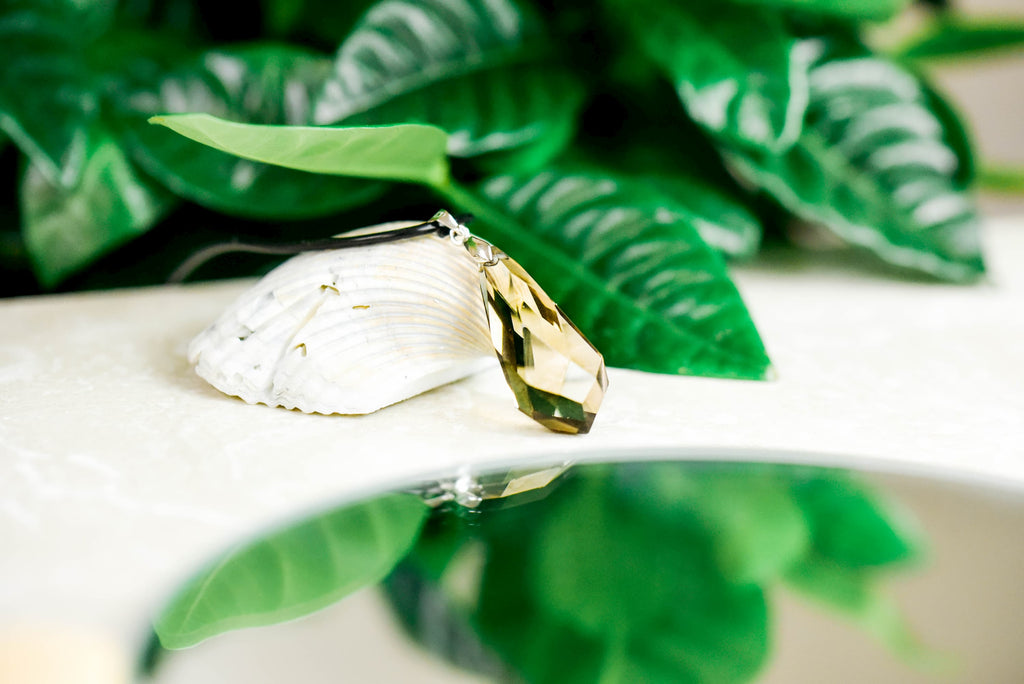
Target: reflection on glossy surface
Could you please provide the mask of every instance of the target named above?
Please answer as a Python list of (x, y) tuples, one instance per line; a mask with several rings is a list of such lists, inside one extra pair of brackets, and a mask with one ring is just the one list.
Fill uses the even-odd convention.
[[(1024, 515), (1021, 499), (993, 500), (974, 491), (919, 481), (891, 481), (924, 517), (929, 544), (892, 502), (847, 473), (803, 467), (716, 465), (662, 463), (576, 466), (545, 487), (510, 496), (477, 500), (474, 509), (439, 498), (410, 553), (398, 563), (383, 585), (390, 611), (381, 609), (381, 600), (361, 594), (300, 623), (220, 637), (192, 652), (167, 656), (156, 674), (158, 682), (274, 681), (274, 667), (310, 682), (336, 681), (339, 666), (349, 681), (435, 681), (668, 682), (820, 681), (833, 666), (852, 668), (875, 681), (998, 681), (1021, 666), (1014, 649), (1000, 652), (994, 645), (1020, 623), (1021, 589), (1006, 566), (1021, 568), (1024, 552), (1013, 540)], [(985, 583), (956, 570), (963, 539), (979, 548), (979, 566), (990, 572)], [(263, 559), (250, 568), (255, 577), (271, 578), (291, 561), (288, 582), (303, 582), (293, 558)], [(333, 564), (340, 577), (354, 557), (336, 543), (320, 551), (319, 564)], [(447, 669), (401, 640), (388, 613), (420, 644), (462, 670)], [(978, 617), (1003, 606), (1003, 620), (974, 621), (967, 632), (952, 611), (967, 604)], [(888, 597), (894, 587), (919, 597), (903, 611)], [(317, 559), (316, 540), (304, 551), (298, 536), (282, 548)], [(824, 622), (805, 605), (826, 606), (831, 616)], [(193, 605), (203, 611), (218, 598), (213, 591)], [(289, 530), (325, 524), (338, 510)], [(488, 491), (497, 492), (503, 475), (489, 474)], [(1002, 553), (994, 573), (983, 560)], [(840, 634), (838, 643), (820, 643), (823, 634)], [(217, 577), (204, 576), (199, 581), (215, 587)], [(837, 615), (861, 633), (837, 625)], [(417, 487), (420, 492), (439, 489), (438, 483)], [(815, 652), (807, 653), (801, 643), (816, 643)], [(946, 513), (956, 504), (959, 517)]]

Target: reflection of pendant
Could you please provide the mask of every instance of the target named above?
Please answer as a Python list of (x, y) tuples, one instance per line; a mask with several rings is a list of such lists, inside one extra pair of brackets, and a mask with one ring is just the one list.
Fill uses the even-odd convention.
[[(189, 269), (215, 255), (233, 251), (284, 253), (308, 252), (282, 264), (245, 293), (190, 345), (189, 354), (198, 374), (220, 390), (248, 401), (318, 413), (368, 413), (475, 372), (492, 346), (522, 412), (555, 432), (588, 433), (608, 384), (602, 357), (519, 264), (485, 241), (474, 236), (449, 213), (441, 211), (428, 223), (315, 242), (290, 245), (215, 245), (189, 259)], [(474, 279), (479, 281), (485, 306), (475, 294)]]
[(470, 234), (448, 212), (439, 212), (432, 220), (450, 229), (452, 239), (463, 244), (480, 265), (482, 294), (485, 302), (492, 343), (508, 383), (522, 412), (554, 431), (572, 433), (587, 433), (590, 429), (607, 387), (607, 377), (602, 356), (522, 267), (490, 244)]

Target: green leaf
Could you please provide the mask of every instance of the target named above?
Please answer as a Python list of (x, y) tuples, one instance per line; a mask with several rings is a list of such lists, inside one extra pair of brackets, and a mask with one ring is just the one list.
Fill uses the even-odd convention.
[(898, 606), (878, 590), (875, 575), (860, 568), (848, 568), (829, 560), (812, 555), (793, 566), (787, 574), (787, 580), (790, 586), (799, 592), (837, 611), (861, 629), (878, 640), (893, 653), (918, 667), (933, 668), (942, 664), (942, 659), (921, 643), (907, 624)]
[(34, 9), (11, 11), (5, 6), (6, 11), (0, 18), (0, 44), (4, 44), (3, 61), (4, 76), (0, 81), (0, 126), (31, 159), (38, 169), (52, 183), (72, 188), (77, 182), (87, 161), (88, 133), (97, 112), (98, 104), (89, 72), (82, 58), (80, 43), (61, 22)]
[(967, 18), (944, 15), (941, 19), (919, 36), (899, 50), (900, 56), (911, 59), (925, 59), (974, 57), (1000, 51), (1018, 50), (1024, 47), (1024, 24), (1018, 19), (1010, 19), (997, 21), (989, 20), (980, 21)]
[(793, 494), (802, 511), (810, 530), (813, 548), (817, 556), (846, 568), (880, 567), (913, 560), (920, 556), (921, 535), (913, 526), (908, 516), (886, 504), (853, 478), (838, 472), (799, 479), (793, 484)]
[(322, 124), (364, 125), (368, 124), (421, 123), (437, 126), (449, 132), (448, 153), (463, 158), (531, 145), (550, 158), (562, 148), (571, 136), (584, 91), (570, 71), (547, 58), (538, 21), (509, 0), (492, 1), (474, 0), (455, 4), (438, 0), (418, 3), (414, 12), (401, 0), (383, 0), (375, 4), (340, 47), (335, 63), (333, 78), (329, 79), (316, 106), (315, 122)]
[(405, 122), (435, 125), (449, 132), (448, 153), (456, 157), (472, 157), (498, 151), (542, 146), (545, 158), (550, 158), (564, 147), (574, 132), (574, 123), (583, 98), (583, 90), (575, 78), (566, 70), (548, 65), (514, 65), (505, 68), (467, 74), (435, 84), (429, 90), (422, 89), (395, 97), (369, 110), (345, 117), (341, 122), (347, 125), (367, 125)]
[(674, 682), (738, 684), (752, 681), (768, 659), (770, 647), (767, 604), (763, 590), (756, 585), (740, 586), (711, 582), (706, 587), (706, 592), (693, 602), (678, 606), (671, 617), (656, 627), (630, 636), (617, 648), (612, 649), (605, 660), (602, 682)]
[(631, 32), (633, 39), (670, 77), (689, 115), (711, 132), (735, 142), (773, 150), (782, 150), (793, 144), (799, 136), (808, 99), (808, 69), (814, 56), (814, 46), (789, 33), (779, 14), (751, 8), (738, 21), (735, 8), (729, 4), (696, 2), (683, 4), (665, 0), (620, 1), (618, 15)]
[(157, 222), (172, 204), (172, 198), (163, 190), (141, 175), (133, 168), (116, 142), (100, 133), (97, 144), (88, 150), (88, 161), (78, 184), (70, 189), (53, 185), (35, 162), (28, 166), (20, 187), (24, 240), (40, 282), (46, 287), (51, 287), (106, 253), (144, 232)]
[(966, 190), (974, 183), (977, 173), (973, 142), (962, 116), (948, 98), (938, 91), (922, 74), (918, 74), (925, 95), (925, 105), (939, 121), (942, 127), (944, 141), (957, 156), (957, 166), (951, 179), (957, 189)]
[(688, 463), (656, 463), (634, 468), (621, 467), (617, 482), (624, 502), (641, 510), (652, 519), (703, 531), (709, 541), (719, 571), (729, 582), (739, 584), (767, 583), (780, 576), (791, 563), (803, 556), (809, 545), (809, 536), (803, 513), (790, 491), (789, 482), (773, 469), (748, 466), (742, 469), (701, 467)]
[(385, 581), (383, 588), (399, 622), (409, 635), (431, 651), (461, 669), (488, 676), (497, 681), (505, 680), (509, 666), (484, 645), (469, 619), (468, 612), (437, 581), (421, 570), (421, 564), (402, 562)]
[(516, 259), (530, 272), (604, 355), (608, 364), (656, 372), (761, 379), (770, 365), (759, 337), (719, 255), (702, 241), (695, 227), (667, 209), (675, 205), (647, 186), (599, 171), (576, 171), (552, 169), (533, 176), (499, 176), (483, 182), (471, 193), (451, 185), (445, 191), (453, 205), (475, 214), (474, 230)]
[(537, 604), (546, 612), (607, 645), (600, 681), (648, 681), (745, 682), (759, 669), (767, 655), (767, 612), (763, 593), (757, 585), (733, 585), (719, 572), (705, 537), (691, 526), (621, 505), (621, 492), (612, 492), (599, 481), (594, 480), (562, 495), (540, 523), (533, 563), (526, 562), (527, 580)]
[(531, 525), (520, 527), (517, 534), (492, 537), (480, 585), (479, 603), (471, 619), (485, 643), (505, 660), (511, 668), (533, 684), (590, 684), (600, 680), (599, 675), (606, 648), (600, 639), (580, 632), (571, 621), (552, 614), (539, 606), (522, 567), (536, 549), (529, 536), (536, 531), (537, 518), (533, 516)]
[(978, 181), (982, 189), (993, 192), (1016, 194), (1024, 193), (1024, 168), (993, 164), (989, 164), (981, 168)]
[[(667, 142), (658, 150), (632, 149), (628, 151), (629, 159), (620, 158), (617, 163), (638, 181), (655, 189), (666, 198), (666, 209), (693, 225), (707, 244), (731, 258), (742, 259), (751, 257), (758, 252), (762, 235), (761, 222), (749, 207), (740, 190), (729, 177), (719, 178), (706, 166), (698, 167), (690, 163), (689, 157), (695, 144), (691, 140), (685, 152), (676, 149)], [(711, 163), (721, 164), (716, 158)]]
[(150, 115), (172, 112), (212, 114), (222, 118), (260, 124), (308, 124), (311, 113), (313, 91), (318, 90), (330, 68), (328, 59), (297, 49), (277, 45), (210, 51), (154, 81), (150, 80), (129, 83), (115, 100), (135, 161), (177, 194), (219, 211), (261, 218), (302, 218), (325, 215), (370, 201), (384, 191), (384, 185), (360, 180), (308, 175), (239, 158), (215, 149), (202, 149), (145, 122)]
[(380, 582), (406, 554), (415, 541), (429, 509), (420, 498), (410, 494), (393, 494), (331, 511), (277, 532), (232, 551), (190, 581), (160, 614), (155, 623), (155, 630), (164, 648), (177, 649), (187, 647), (228, 630), (270, 624), (299, 617), (320, 609), (359, 589)]
[[(866, 501), (870, 496), (845, 474), (820, 469), (760, 466), (737, 468), (704, 464), (660, 462), (587, 466), (573, 469), (546, 497), (525, 505), (477, 511), (469, 522), (450, 511), (435, 513), (401, 572), (390, 578), (389, 594), (404, 623), (425, 646), (451, 660), (504, 680), (491, 651), (526, 681), (543, 684), (560, 682), (750, 682), (766, 661), (770, 644), (766, 594), (780, 579), (841, 610), (907, 658), (925, 654), (911, 636), (897, 610), (876, 589), (882, 579), (879, 568), (851, 568), (810, 548), (797, 492), (810, 483), (838, 483)], [(732, 547), (754, 562), (736, 574), (722, 551)], [(842, 517), (814, 522), (835, 527), (859, 529), (857, 521)], [(478, 631), (479, 640), (464, 629), (467, 614)], [(769, 549), (773, 543), (787, 548), (783, 553)], [(870, 514), (858, 508), (852, 518)]]
[(168, 127), (184, 136), (208, 146), (247, 159), (315, 173), (416, 182), (439, 186), (447, 181), (447, 161), (445, 156), (446, 134), (438, 128), (416, 124), (370, 127), (333, 127), (277, 126), (235, 123), (204, 114), (179, 114), (153, 117), (150, 122)]
[[(706, 243), (731, 258), (744, 259), (756, 254), (762, 238), (761, 221), (752, 208), (754, 201), (750, 194), (740, 187), (724, 167), (720, 154), (703, 130), (676, 110), (676, 94), (659, 82), (657, 90), (647, 96), (635, 94), (629, 98), (636, 103), (622, 118), (621, 129), (630, 131), (630, 136), (618, 136), (612, 140), (582, 138), (576, 146), (582, 148), (581, 156), (652, 187), (665, 197), (673, 211), (692, 223)], [(601, 112), (606, 102), (599, 102), (595, 108)]]
[(733, 148), (726, 153), (727, 160), (739, 175), (768, 192), (792, 212), (805, 219), (820, 222), (847, 241), (865, 247), (891, 263), (951, 280), (971, 280), (985, 271), (978, 236), (979, 218), (971, 199), (959, 189), (956, 177), (959, 160), (946, 138), (941, 121), (928, 106), (928, 98), (917, 79), (891, 62), (873, 56), (823, 61), (811, 73), (811, 103), (804, 132), (791, 150), (779, 155), (752, 148)]
[(682, 601), (693, 600), (703, 589), (706, 581), (703, 555), (708, 550), (693, 530), (683, 526), (669, 534), (668, 525), (656, 525), (648, 517), (614, 503), (604, 482), (590, 480), (573, 491), (571, 496), (563, 495), (533, 533), (536, 537), (536, 561), (526, 568), (532, 593), (544, 608), (584, 632), (600, 638), (609, 637), (624, 627), (653, 623)]
[(883, 21), (891, 18), (908, 6), (913, 0), (734, 0), (739, 4), (765, 6), (779, 9), (794, 10), (852, 20)]
[(279, 39), (287, 38), (300, 39), (305, 43), (309, 42), (309, 37), (314, 37), (333, 47), (340, 43), (344, 37), (348, 35), (359, 18), (373, 4), (371, 0), (350, 0), (340, 3), (329, 0), (260, 0), (264, 28), (264, 33)]
[(0, 4), (0, 12), (13, 14), (22, 11), (30, 11), (59, 25), (61, 31), (70, 36), (74, 36), (83, 43), (95, 39), (110, 27), (117, 11), (117, 4), (108, 0), (3, 0)]

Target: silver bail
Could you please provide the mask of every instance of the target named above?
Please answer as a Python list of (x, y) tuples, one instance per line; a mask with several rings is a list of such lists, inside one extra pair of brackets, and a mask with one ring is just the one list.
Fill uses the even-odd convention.
[(458, 222), (455, 217), (445, 210), (441, 210), (432, 217), (431, 222), (449, 230), (449, 239), (456, 245), (464, 246), (471, 256), (482, 266), (488, 266), (496, 264), (498, 260), (506, 255), (486, 241), (472, 234), (464, 224)]

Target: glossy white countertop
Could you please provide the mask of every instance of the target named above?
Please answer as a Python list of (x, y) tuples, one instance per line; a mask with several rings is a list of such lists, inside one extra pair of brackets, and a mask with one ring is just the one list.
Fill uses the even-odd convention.
[(452, 472), (458, 467), (564, 455), (581, 458), (664, 457), (770, 459), (981, 480), (1024, 491), (1024, 221), (990, 224), (985, 237), (990, 271), (988, 281), (968, 287), (906, 280), (831, 255), (777, 253), (733, 271), (775, 364), (778, 379), (763, 383), (663, 376), (611, 368), (609, 393), (589, 436), (553, 435), (518, 412), (498, 368), (364, 417), (320, 416), (250, 405), (219, 393), (193, 374), (184, 357), (186, 346), (247, 284), (235, 282), (19, 299), (0, 302), (0, 629), (23, 624), (66, 625), (104, 633), (130, 653), (144, 635), (147, 619), (172, 586), (210, 554), (272, 522), (397, 482)]

